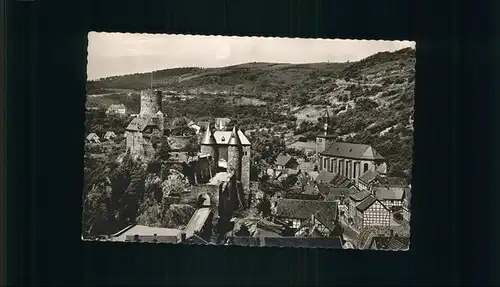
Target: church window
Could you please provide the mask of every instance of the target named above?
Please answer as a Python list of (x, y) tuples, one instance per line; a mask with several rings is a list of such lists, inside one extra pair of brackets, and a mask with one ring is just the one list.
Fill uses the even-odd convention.
[(363, 172), (364, 172), (368, 171), (368, 163), (364, 163), (364, 167)]

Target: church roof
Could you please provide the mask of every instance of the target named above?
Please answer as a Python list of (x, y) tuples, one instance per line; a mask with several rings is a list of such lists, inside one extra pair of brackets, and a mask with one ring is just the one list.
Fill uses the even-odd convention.
[(321, 153), (321, 155), (353, 159), (374, 160), (381, 159), (385, 158), (379, 154), (374, 148), (368, 145), (362, 144), (358, 144), (339, 142), (333, 142), (326, 150)]
[(234, 145), (238, 146), (242, 145), (241, 141), (238, 135), (238, 132), (236, 131), (236, 127), (233, 127), (230, 138), (228, 142), (229, 145)]
[(200, 144), (203, 145), (213, 145), (217, 144), (217, 142), (215, 138), (210, 129), (210, 125), (208, 123), (207, 125), (205, 135), (203, 139)]

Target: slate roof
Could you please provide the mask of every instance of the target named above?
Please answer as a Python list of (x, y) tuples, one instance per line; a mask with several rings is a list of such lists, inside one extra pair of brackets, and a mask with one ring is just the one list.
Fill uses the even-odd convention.
[(401, 187), (379, 187), (374, 190), (374, 192), (375, 196), (380, 200), (403, 200), (405, 188)]
[[(230, 139), (232, 131), (216, 131), (212, 134), (215, 138), (218, 145), (228, 145), (228, 142)], [(237, 134), (243, 146), (247, 146), (251, 145), (250, 141), (248, 139), (243, 133), (241, 130), (238, 130)]]
[(363, 200), (371, 194), (369, 191), (364, 190), (362, 191), (356, 192), (351, 194), (350, 197), (353, 201), (359, 202)]
[(357, 190), (350, 188), (342, 188), (330, 187), (326, 185), (322, 184), (318, 184), (318, 189), (321, 194), (326, 197), (326, 201), (331, 201), (335, 200), (336, 197), (343, 196), (347, 196), (353, 193), (357, 192)]
[(228, 237), (227, 245), (248, 246), (255, 246), (278, 247), (297, 247), (314, 248), (316, 247), (321, 248), (325, 248), (342, 249), (342, 239), (339, 237), (322, 238), (308, 237), (236, 237)]
[(287, 199), (281, 198), (277, 200), (277, 217), (286, 218), (295, 218), (304, 220), (310, 218), (312, 214), (316, 214), (316, 216), (321, 216), (325, 220), (333, 222), (337, 221), (338, 208), (336, 202), (327, 201), (307, 200)]
[(371, 206), (377, 201), (377, 198), (370, 194), (370, 195), (366, 197), (363, 201), (359, 203), (356, 207), (358, 210), (363, 212), (369, 208)]
[(203, 139), (200, 144), (203, 145), (213, 145), (217, 144), (216, 140), (210, 129), (210, 128), (209, 124), (207, 124), (205, 132), (205, 135)]
[(342, 175), (338, 174), (331, 173), (327, 171), (321, 171), (317, 177), (315, 182), (321, 183), (325, 183), (330, 184), (335, 187), (349, 187), (353, 184), (352, 183), (348, 178)]
[(381, 176), (378, 173), (371, 170), (367, 170), (366, 172), (362, 174), (359, 178), (359, 180), (364, 182), (365, 183), (369, 184), (376, 179), (377, 179)]
[(148, 126), (153, 126), (155, 125), (152, 120), (152, 117), (148, 116), (138, 116), (131, 121), (127, 127), (126, 130), (131, 131), (137, 131), (142, 132)]
[(344, 158), (355, 159), (373, 160), (384, 159), (384, 157), (379, 154), (375, 149), (368, 145), (362, 144), (358, 144), (339, 142), (333, 142), (325, 151), (321, 152), (321, 155)]

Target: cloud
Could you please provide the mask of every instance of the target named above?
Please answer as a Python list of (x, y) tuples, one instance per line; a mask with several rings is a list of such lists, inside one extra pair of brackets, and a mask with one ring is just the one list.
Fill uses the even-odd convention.
[(315, 62), (335, 62), (356, 61), (378, 52), (398, 50), (407, 47), (415, 47), (415, 42), (403, 41), (344, 40), (283, 38), (245, 37), (199, 36), (152, 34), (105, 33), (90, 32), (89, 38), (87, 74), (89, 79), (178, 67), (218, 67), (250, 62), (310, 63)]

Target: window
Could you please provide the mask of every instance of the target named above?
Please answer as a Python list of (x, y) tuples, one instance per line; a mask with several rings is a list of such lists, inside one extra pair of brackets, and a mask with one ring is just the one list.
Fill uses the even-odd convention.
[(345, 167), (345, 176), (349, 178), (349, 164), (350, 163), (346, 162)]
[(327, 163), (328, 159), (326, 158), (324, 158), (323, 161), (323, 168), (326, 169), (327, 167)]
[(334, 162), (334, 161), (332, 158), (329, 168), (329, 172), (333, 172)]
[(364, 167), (363, 172), (369, 171), (368, 170), (368, 166), (369, 167), (368, 163), (364, 163)]
[(321, 143), (322, 141), (321, 137), (319, 140), (318, 138), (318, 142)]
[(353, 172), (353, 177), (355, 178), (359, 177), (357, 175), (357, 163), (354, 163)]

